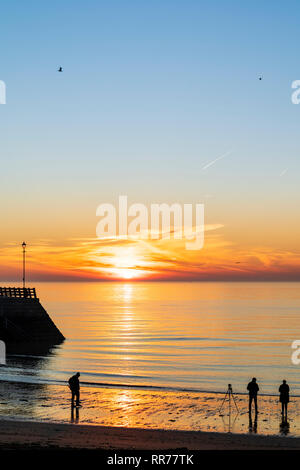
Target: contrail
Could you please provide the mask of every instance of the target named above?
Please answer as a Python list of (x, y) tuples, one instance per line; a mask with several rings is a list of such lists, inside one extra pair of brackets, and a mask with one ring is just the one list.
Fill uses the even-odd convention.
[(232, 149), (231, 151), (228, 151), (209, 163), (202, 167), (202, 170), (205, 170), (211, 166), (219, 160), (223, 159), (224, 158), (232, 153)]
[(279, 176), (281, 177), (288, 171), (288, 167), (282, 171)]

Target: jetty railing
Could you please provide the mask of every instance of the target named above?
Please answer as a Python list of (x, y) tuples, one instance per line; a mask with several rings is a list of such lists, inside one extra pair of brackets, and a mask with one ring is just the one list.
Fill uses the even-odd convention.
[(25, 288), (5, 287), (0, 287), (0, 297), (21, 298), (37, 299), (35, 288)]

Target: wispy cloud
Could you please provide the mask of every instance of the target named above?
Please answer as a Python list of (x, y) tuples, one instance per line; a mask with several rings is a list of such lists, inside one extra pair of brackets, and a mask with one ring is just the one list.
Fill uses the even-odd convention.
[[(294, 280), (300, 279), (300, 252), (289, 250), (275, 250), (270, 247), (262, 246), (239, 246), (224, 237), (221, 224), (206, 225), (205, 245), (201, 251), (189, 251), (185, 249), (185, 240), (163, 240), (101, 240), (94, 238), (71, 239), (60, 241), (47, 239), (31, 241), (28, 245), (27, 260), (28, 277), (29, 281), (42, 280), (68, 281), (73, 280), (118, 280), (122, 279), (153, 280), (262, 280), (270, 279), (279, 280), (285, 279)], [(0, 248), (1, 261), (0, 272), (0, 278), (7, 281), (9, 279), (21, 280), (21, 270), (20, 266), (21, 252), (19, 243), (14, 244), (8, 243)]]

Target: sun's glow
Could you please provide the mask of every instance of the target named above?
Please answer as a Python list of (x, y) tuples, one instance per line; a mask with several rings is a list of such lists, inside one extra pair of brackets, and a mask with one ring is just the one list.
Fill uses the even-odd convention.
[(140, 272), (139, 270), (135, 270), (134, 268), (129, 269), (127, 268), (111, 268), (110, 271), (115, 277), (123, 279), (131, 279), (139, 277), (141, 273)]
[(132, 247), (120, 247), (115, 250), (115, 255), (112, 257), (111, 262), (114, 267), (110, 269), (111, 273), (115, 276), (122, 279), (133, 279), (141, 276), (142, 271), (139, 268), (141, 261), (138, 256), (134, 248)]
[[(30, 276), (42, 280), (70, 280), (75, 279), (124, 281), (124, 283), (145, 280), (252, 280), (299, 280), (300, 272), (300, 251), (281, 249), (274, 250), (271, 246), (240, 245), (235, 241), (231, 241), (218, 231), (219, 225), (207, 229), (205, 244), (202, 250), (186, 250), (185, 240), (123, 240), (71, 239), (62, 244), (52, 240), (38, 240), (30, 246), (29, 258), (30, 264)], [(19, 245), (15, 242), (9, 242), (4, 247), (1, 254), (0, 276), (4, 279), (20, 279), (20, 252)]]

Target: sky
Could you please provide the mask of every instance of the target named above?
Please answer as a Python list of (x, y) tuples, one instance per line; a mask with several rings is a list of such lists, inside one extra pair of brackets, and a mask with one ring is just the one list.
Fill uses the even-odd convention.
[[(300, 106), (291, 103), (292, 82), (300, 78), (300, 70), (298, 57), (300, 5), (297, 1), (199, 1), (186, 0), (68, 1), (64, 0), (48, 2), (15, 0), (1, 4), (0, 27), (0, 78), (7, 86), (6, 105), (0, 105), (0, 189), (1, 193), (0, 276), (2, 281), (19, 281), (21, 277), (21, 244), (24, 239), (28, 244), (28, 280), (101, 280), (105, 279), (196, 280), (300, 280), (299, 151)], [(152, 204), (157, 203), (202, 203), (205, 207), (205, 240), (203, 250), (187, 251), (182, 240), (146, 240), (96, 239), (96, 208), (103, 203), (117, 204), (119, 195), (127, 195), (130, 203)], [(61, 65), (64, 73), (56, 72)]]

